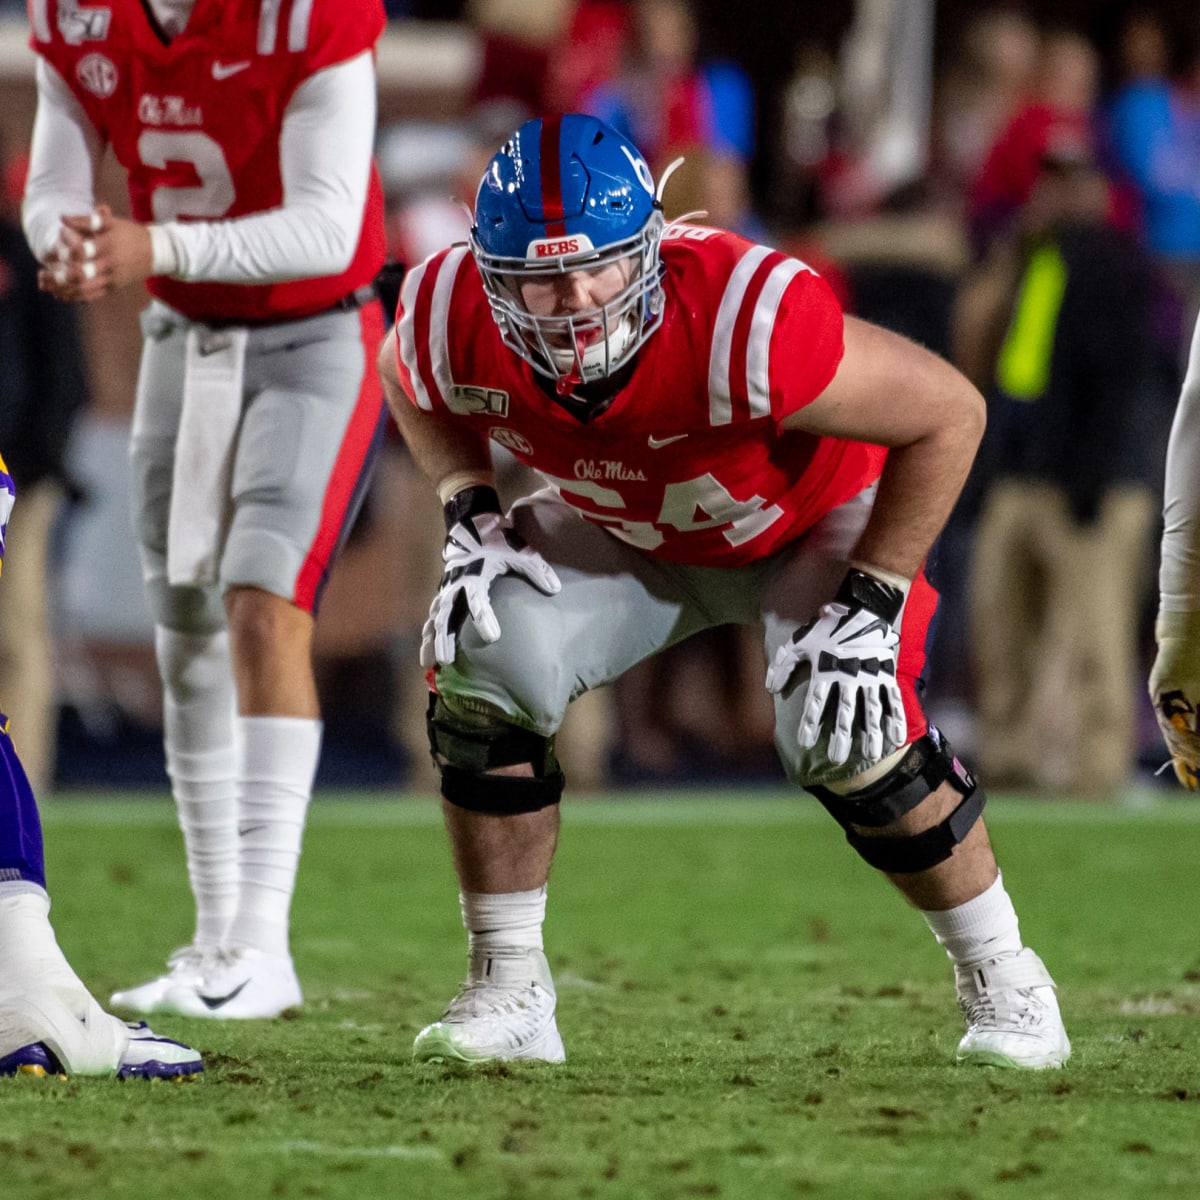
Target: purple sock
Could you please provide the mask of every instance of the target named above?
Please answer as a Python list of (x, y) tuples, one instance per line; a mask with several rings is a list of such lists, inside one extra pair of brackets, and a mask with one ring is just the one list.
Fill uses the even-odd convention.
[[(23, 881), (36, 884), (44, 889), (46, 884), (42, 833), (39, 814), (30, 784), (7, 731), (0, 734), (0, 882)], [(0, 729), (7, 730), (7, 720), (0, 715)]]

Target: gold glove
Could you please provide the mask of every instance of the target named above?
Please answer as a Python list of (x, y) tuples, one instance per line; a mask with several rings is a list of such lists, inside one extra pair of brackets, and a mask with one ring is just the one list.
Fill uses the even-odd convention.
[(1200, 613), (1176, 612), (1160, 612), (1155, 629), (1158, 652), (1150, 674), (1149, 689), (1159, 727), (1172, 760), (1172, 765), (1179, 782), (1190, 791), (1200, 790), (1200, 733), (1198, 729), (1197, 703), (1200, 699)]

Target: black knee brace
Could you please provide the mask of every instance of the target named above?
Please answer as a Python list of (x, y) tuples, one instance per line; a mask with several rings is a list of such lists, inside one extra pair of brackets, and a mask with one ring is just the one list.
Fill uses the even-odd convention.
[[(913, 743), (905, 756), (887, 775), (861, 790), (844, 796), (819, 785), (807, 788), (842, 826), (849, 843), (872, 867), (893, 874), (922, 872), (948, 859), (980, 816), (987, 798), (972, 774), (961, 764), (937, 730), (930, 726), (925, 736)], [(915, 835), (892, 837), (864, 837), (853, 826), (876, 828), (887, 827), (914, 808), (947, 780), (964, 797), (951, 814), (938, 824)]]
[[(566, 780), (554, 752), (554, 738), (524, 730), (498, 717), (485, 713), (465, 714), (450, 708), (438, 694), (432, 692), (426, 718), (432, 757), (441, 774), (441, 793), (448, 802), (467, 810), (494, 815), (522, 814), (537, 811), (560, 801)], [(490, 774), (490, 769), (521, 764), (532, 765), (533, 778)]]

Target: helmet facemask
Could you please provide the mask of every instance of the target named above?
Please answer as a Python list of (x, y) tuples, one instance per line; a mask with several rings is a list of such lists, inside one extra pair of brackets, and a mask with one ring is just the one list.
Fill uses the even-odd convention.
[[(574, 238), (579, 245), (566, 254), (546, 254), (546, 242), (531, 243), (525, 260), (488, 254), (472, 230), (472, 248), (491, 307), (505, 343), (530, 364), (536, 372), (554, 381), (561, 395), (578, 386), (608, 378), (627, 364), (661, 323), (663, 315), (662, 267), (659, 252), (663, 228), (662, 213), (656, 207), (635, 237), (594, 249), (586, 235)], [(627, 273), (624, 287), (602, 306), (567, 314), (539, 316), (529, 312), (522, 297), (522, 284), (579, 271), (595, 271), (618, 262)]]

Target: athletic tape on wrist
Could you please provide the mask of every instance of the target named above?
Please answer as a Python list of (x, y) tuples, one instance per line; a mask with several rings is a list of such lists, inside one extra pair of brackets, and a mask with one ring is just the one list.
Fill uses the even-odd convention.
[(443, 513), (446, 526), (448, 531), (466, 518), (483, 513), (503, 514), (497, 491), (493, 488), (484, 484), (465, 488), (456, 493), (444, 506)]
[(855, 567), (851, 567), (844, 578), (835, 597), (836, 602), (864, 609), (886, 620), (894, 626), (904, 606), (905, 594), (902, 589)]

